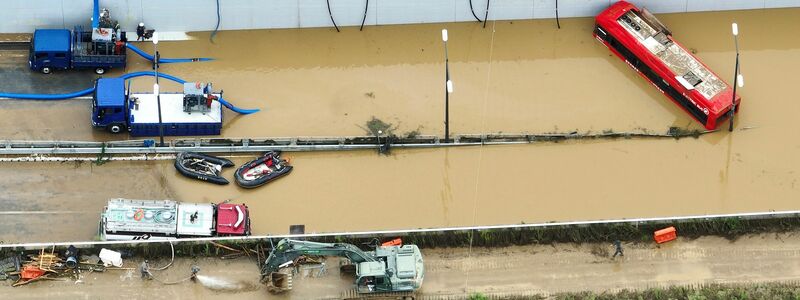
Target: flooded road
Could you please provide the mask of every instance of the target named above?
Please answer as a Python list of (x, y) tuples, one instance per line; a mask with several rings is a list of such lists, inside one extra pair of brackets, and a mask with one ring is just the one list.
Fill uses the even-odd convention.
[[(734, 134), (722, 131), (696, 139), (589, 141), (517, 146), (500, 146), (426, 150), (398, 150), (388, 157), (369, 152), (287, 154), (296, 168), (292, 174), (257, 190), (206, 185), (179, 176), (170, 162), (112, 163), (101, 166), (53, 164), (3, 164), (3, 203), (10, 203), (14, 211), (53, 209), (82, 212), (38, 217), (3, 215), (0, 241), (90, 240), (95, 234), (98, 214), (109, 197), (164, 198), (195, 202), (215, 202), (227, 199), (247, 203), (253, 212), (253, 234), (286, 233), (290, 224), (305, 224), (307, 232), (388, 229), (644, 217), (797, 209), (800, 192), (798, 124), (794, 115), (800, 108), (792, 90), (800, 64), (800, 40), (789, 37), (800, 30), (800, 9), (783, 9), (659, 15), (680, 42), (724, 78), (733, 73), (733, 42), (729, 32), (732, 19), (740, 24), (741, 69), (747, 83), (741, 91), (743, 103)], [(256, 115), (238, 117), (226, 111), (225, 136), (364, 135), (363, 124), (374, 116), (397, 126), (397, 135), (416, 130), (424, 134), (443, 134), (443, 51), (439, 33), (443, 26), (450, 30), (449, 52), (455, 91), (451, 96), (451, 133), (634, 130), (664, 131), (670, 126), (702, 128), (593, 38), (591, 18), (565, 19), (558, 31), (551, 20), (497, 22), (484, 28), (472, 23), (369, 27), (362, 32), (350, 27), (339, 33), (326, 29), (221, 32), (213, 45), (202, 32), (195, 41), (160, 43), (159, 50), (164, 57), (205, 56), (219, 58), (211, 63), (165, 65), (161, 71), (190, 80), (211, 81), (239, 106), (265, 109)], [(58, 103), (3, 102), (0, 115), (8, 125), (0, 127), (0, 137), (14, 139), (102, 140), (116, 137), (90, 129), (88, 100)], [(138, 79), (133, 90), (150, 91), (151, 79)], [(148, 69), (143, 59), (131, 58), (130, 71)], [(51, 226), (58, 221), (71, 226)]]

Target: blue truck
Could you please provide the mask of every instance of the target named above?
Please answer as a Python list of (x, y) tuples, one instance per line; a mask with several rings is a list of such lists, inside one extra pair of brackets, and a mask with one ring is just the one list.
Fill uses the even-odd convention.
[[(219, 135), (222, 127), (222, 106), (218, 100), (222, 95), (212, 92), (211, 83), (184, 83), (184, 93), (160, 93), (160, 96), (150, 93), (134, 93), (126, 92), (125, 79), (119, 78), (101, 78), (96, 81), (92, 105), (92, 125), (96, 128), (103, 129), (113, 133), (129, 132), (131, 136), (156, 136), (160, 134), (159, 125), (163, 126), (164, 136), (188, 136)], [(159, 117), (158, 97), (160, 97), (162, 120), (159, 124)]]
[(71, 69), (93, 69), (96, 74), (103, 74), (111, 68), (124, 68), (126, 64), (126, 37), (125, 32), (108, 28), (96, 28), (89, 32), (76, 28), (75, 30), (59, 29), (37, 29), (31, 40), (29, 52), (29, 65), (32, 70), (48, 74), (58, 69), (64, 70)]

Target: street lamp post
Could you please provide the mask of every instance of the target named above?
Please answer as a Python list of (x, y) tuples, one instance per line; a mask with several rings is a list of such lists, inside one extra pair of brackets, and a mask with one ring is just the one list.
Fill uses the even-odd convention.
[(449, 68), (449, 61), (447, 48), (448, 34), (447, 29), (442, 29), (442, 39), (444, 43), (445, 61), (446, 72), (445, 91), (445, 142), (449, 142), (449, 95), (453, 90), (453, 85), (450, 79)]
[(160, 55), (157, 49), (158, 42), (159, 40), (158, 36), (158, 32), (154, 32), (152, 37), (152, 41), (154, 45), (154, 50), (155, 54), (154, 59), (154, 66), (155, 76), (154, 93), (157, 99), (158, 113), (158, 122), (160, 142), (160, 146), (164, 147), (164, 135), (162, 119), (162, 115), (160, 98), (159, 81), (158, 71), (159, 65)]
[(739, 60), (738, 37), (738, 27), (737, 23), (732, 23), (732, 33), (734, 38), (736, 55), (735, 64), (735, 70), (733, 86), (732, 104), (729, 113), (729, 132), (733, 131), (734, 124), (734, 120), (736, 105), (735, 99), (736, 97), (736, 91), (737, 87), (743, 87), (743, 76), (739, 72)]

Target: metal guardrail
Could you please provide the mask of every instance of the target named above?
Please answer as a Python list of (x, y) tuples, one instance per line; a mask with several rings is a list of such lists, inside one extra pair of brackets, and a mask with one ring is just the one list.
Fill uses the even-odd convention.
[(652, 138), (678, 138), (690, 136), (696, 137), (713, 131), (705, 131), (686, 134), (668, 134), (617, 132), (606, 132), (593, 134), (565, 133), (543, 134), (471, 134), (455, 135), (452, 141), (446, 142), (437, 136), (425, 135), (411, 137), (381, 136), (306, 137), (244, 138), (200, 138), (176, 139), (165, 142), (165, 146), (159, 146), (155, 140), (131, 140), (102, 142), (86, 141), (36, 141), (0, 140), (0, 155), (54, 155), (107, 154), (174, 154), (185, 151), (212, 153), (244, 153), (263, 152), (272, 150), (289, 151), (332, 151), (377, 149), (381, 147), (398, 148), (428, 148), (485, 145), (524, 144), (539, 142), (578, 139)]
[[(155, 140), (133, 140), (102, 142), (80, 141), (0, 141), (0, 155), (62, 154), (173, 154), (185, 151), (212, 153), (235, 153), (262, 152), (271, 150), (292, 151), (347, 150), (374, 149), (383, 144), (378, 144), (379, 138), (383, 143), (387, 137), (305, 137), (283, 138), (244, 139), (210, 138), (177, 139), (166, 141), (164, 146), (159, 146)], [(389, 147), (398, 147), (451, 146), (440, 142), (437, 137), (421, 137), (410, 139), (398, 139), (391, 143)], [(452, 143), (453, 147), (464, 143)]]
[(30, 46), (30, 41), (0, 41), (0, 51), (7, 50), (17, 51), (18, 50), (27, 50)]
[(476, 231), (506, 229), (523, 229), (574, 226), (587, 226), (603, 224), (626, 224), (640, 225), (649, 223), (658, 224), (680, 223), (696, 220), (706, 220), (731, 218), (754, 219), (766, 219), (795, 218), (800, 216), (800, 209), (790, 211), (775, 211), (744, 213), (718, 214), (643, 218), (625, 219), (614, 219), (583, 221), (552, 222), (546, 223), (516, 224), (477, 226), (431, 228), (366, 231), (297, 234), (226, 237), (186, 238), (167, 240), (106, 241), (47, 242), (33, 243), (0, 244), (0, 249), (8, 248), (17, 249), (40, 249), (44, 247), (66, 247), (72, 245), (79, 247), (89, 247), (101, 245), (128, 245), (162, 243), (203, 243), (213, 241), (233, 241), (250, 242), (267, 239), (300, 238), (342, 236), (361, 236), (372, 237), (406, 235), (412, 233), (437, 233), (463, 231)]

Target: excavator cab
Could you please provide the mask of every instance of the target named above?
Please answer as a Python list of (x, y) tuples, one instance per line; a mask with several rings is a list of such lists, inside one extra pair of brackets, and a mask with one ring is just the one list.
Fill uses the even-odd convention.
[(367, 262), (364, 262), (357, 264), (357, 273), (356, 288), (358, 293), (388, 292), (393, 290), (392, 287), (391, 280), (387, 275), (387, 271), (383, 262), (377, 261), (371, 261)]
[(359, 294), (365, 294), (379, 292), (390, 292), (392, 291), (390, 279), (385, 276), (365, 276), (359, 278), (356, 283), (356, 289)]

